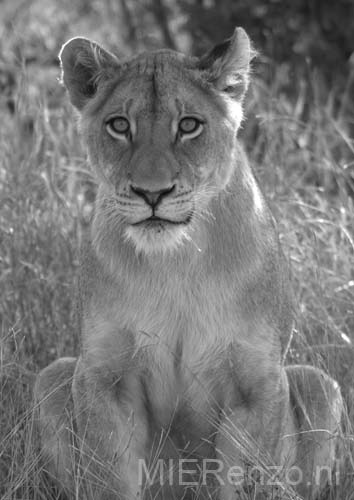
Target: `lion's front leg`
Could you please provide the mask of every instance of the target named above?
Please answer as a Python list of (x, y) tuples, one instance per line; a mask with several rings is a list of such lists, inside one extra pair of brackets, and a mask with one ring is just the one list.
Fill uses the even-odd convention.
[(85, 494), (90, 498), (104, 500), (120, 498), (135, 499), (142, 495), (142, 486), (139, 476), (139, 460), (146, 459), (148, 433), (143, 394), (140, 379), (135, 373), (128, 373), (120, 377), (102, 367), (92, 367), (83, 359), (79, 359), (74, 376), (73, 391), (77, 429), (80, 460), (81, 481), (85, 488)]
[[(280, 366), (267, 373), (260, 374), (255, 381), (255, 385), (235, 407), (224, 409), (216, 440), (216, 449), (219, 462), (219, 474), (221, 486), (220, 495), (221, 500), (235, 500), (235, 498), (256, 498), (256, 492), (269, 493), (270, 489), (276, 488), (277, 479), (273, 476), (279, 476), (283, 471), (281, 464), (292, 463), (296, 452), (296, 446), (292, 437), (294, 428), (289, 409), (289, 392), (287, 378), (284, 369)], [(284, 435), (290, 436), (284, 442)]]

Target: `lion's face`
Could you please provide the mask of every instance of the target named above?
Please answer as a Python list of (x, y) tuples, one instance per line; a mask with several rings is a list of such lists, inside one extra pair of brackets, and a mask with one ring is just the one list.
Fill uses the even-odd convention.
[[(172, 249), (191, 238), (199, 220), (208, 216), (209, 201), (226, 187), (235, 168), (236, 134), (242, 118), (241, 99), (247, 82), (240, 71), (233, 80), (220, 73), (220, 59), (217, 68), (208, 68), (208, 62), (189, 58), (170, 51), (161, 51), (141, 55), (121, 65), (113, 56), (84, 40), (86, 60), (82, 58), (82, 48), (76, 55), (72, 78), (66, 76), (65, 45), (61, 55), (65, 82), (70, 91), (73, 79), (87, 66), (87, 50), (91, 49), (93, 57), (90, 65), (101, 64), (101, 73), (96, 73), (96, 83), (80, 95), (81, 101), (77, 103), (77, 94), (71, 93), (72, 102), (81, 110), (83, 136), (86, 141), (91, 162), (100, 182), (99, 210), (104, 211), (112, 226), (140, 251), (154, 253)], [(74, 39), (71, 44), (83, 43), (81, 39)], [(218, 88), (221, 79), (224, 88)]]

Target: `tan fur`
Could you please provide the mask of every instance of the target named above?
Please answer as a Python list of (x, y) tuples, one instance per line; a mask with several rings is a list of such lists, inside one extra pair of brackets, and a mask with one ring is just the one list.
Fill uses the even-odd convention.
[[(228, 467), (261, 464), (268, 475), (271, 466), (282, 466), (283, 476), (294, 464), (303, 468), (304, 478), (297, 486), (298, 492), (316, 495), (324, 483), (315, 485), (316, 466), (334, 467), (335, 436), (342, 411), (340, 392), (334, 381), (318, 370), (307, 367), (284, 368), (283, 361), (292, 331), (292, 303), (287, 266), (280, 249), (274, 222), (236, 136), (242, 117), (242, 100), (247, 88), (252, 51), (246, 33), (238, 28), (230, 40), (199, 60), (169, 51), (158, 51), (121, 62), (94, 43), (81, 38), (69, 41), (61, 51), (63, 78), (74, 106), (79, 110), (81, 131), (100, 187), (91, 231), (83, 248), (80, 278), (80, 314), (82, 349), (77, 361), (61, 359), (40, 373), (36, 387), (43, 450), (51, 473), (69, 495), (79, 494), (96, 499), (200, 496), (230, 500), (245, 493), (245, 482), (235, 485), (227, 481)], [(139, 483), (138, 462), (141, 458), (151, 465), (159, 458), (174, 460), (189, 457), (221, 461), (225, 466), (221, 474), (225, 484), (204, 484), (196, 471), (200, 487), (177, 484), (149, 488)], [(130, 121), (131, 136), (111, 136), (106, 121), (119, 114)], [(193, 139), (178, 132), (181, 118), (194, 115), (204, 123)], [(149, 199), (159, 200), (153, 214), (161, 221), (146, 221), (153, 213)], [(307, 440), (300, 436), (303, 431), (310, 435)]]

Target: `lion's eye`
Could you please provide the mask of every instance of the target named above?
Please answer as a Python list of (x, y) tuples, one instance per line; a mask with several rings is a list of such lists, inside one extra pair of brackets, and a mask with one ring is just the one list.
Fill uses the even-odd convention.
[(181, 135), (182, 138), (190, 138), (190, 139), (198, 136), (202, 131), (203, 127), (203, 123), (198, 119), (194, 117), (185, 117), (180, 120), (178, 127), (178, 130)]
[(120, 116), (117, 116), (110, 119), (106, 122), (106, 127), (107, 131), (112, 137), (120, 139), (122, 138), (126, 139), (127, 138), (130, 131), (130, 124), (128, 120), (124, 117)]

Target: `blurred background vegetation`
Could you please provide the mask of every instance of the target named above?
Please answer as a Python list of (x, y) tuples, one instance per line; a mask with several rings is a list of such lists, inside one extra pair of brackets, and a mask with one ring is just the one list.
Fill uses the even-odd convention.
[(305, 362), (322, 367), (339, 381), (348, 406), (348, 413), (342, 438), (346, 465), (340, 487), (329, 489), (328, 498), (349, 499), (354, 489), (352, 443), (354, 410), (354, 360), (352, 343), (354, 334), (354, 0), (267, 0), (24, 0), (0, 0), (0, 365), (0, 499), (56, 498), (55, 493), (41, 476), (30, 404), (33, 381), (36, 372), (59, 356), (77, 354), (79, 340), (76, 329), (73, 284), (78, 261), (78, 244), (89, 219), (96, 190), (76, 129), (74, 116), (59, 81), (58, 53), (62, 44), (72, 36), (80, 35), (92, 38), (123, 57), (138, 51), (166, 47), (197, 55), (229, 36), (235, 26), (243, 26), (250, 35), (259, 54), (254, 62), (253, 84), (246, 101), (246, 118), (241, 134), (253, 167), (278, 221), (285, 252), (291, 263), (297, 303), (297, 318), (294, 341), (288, 357), (288, 363)]

